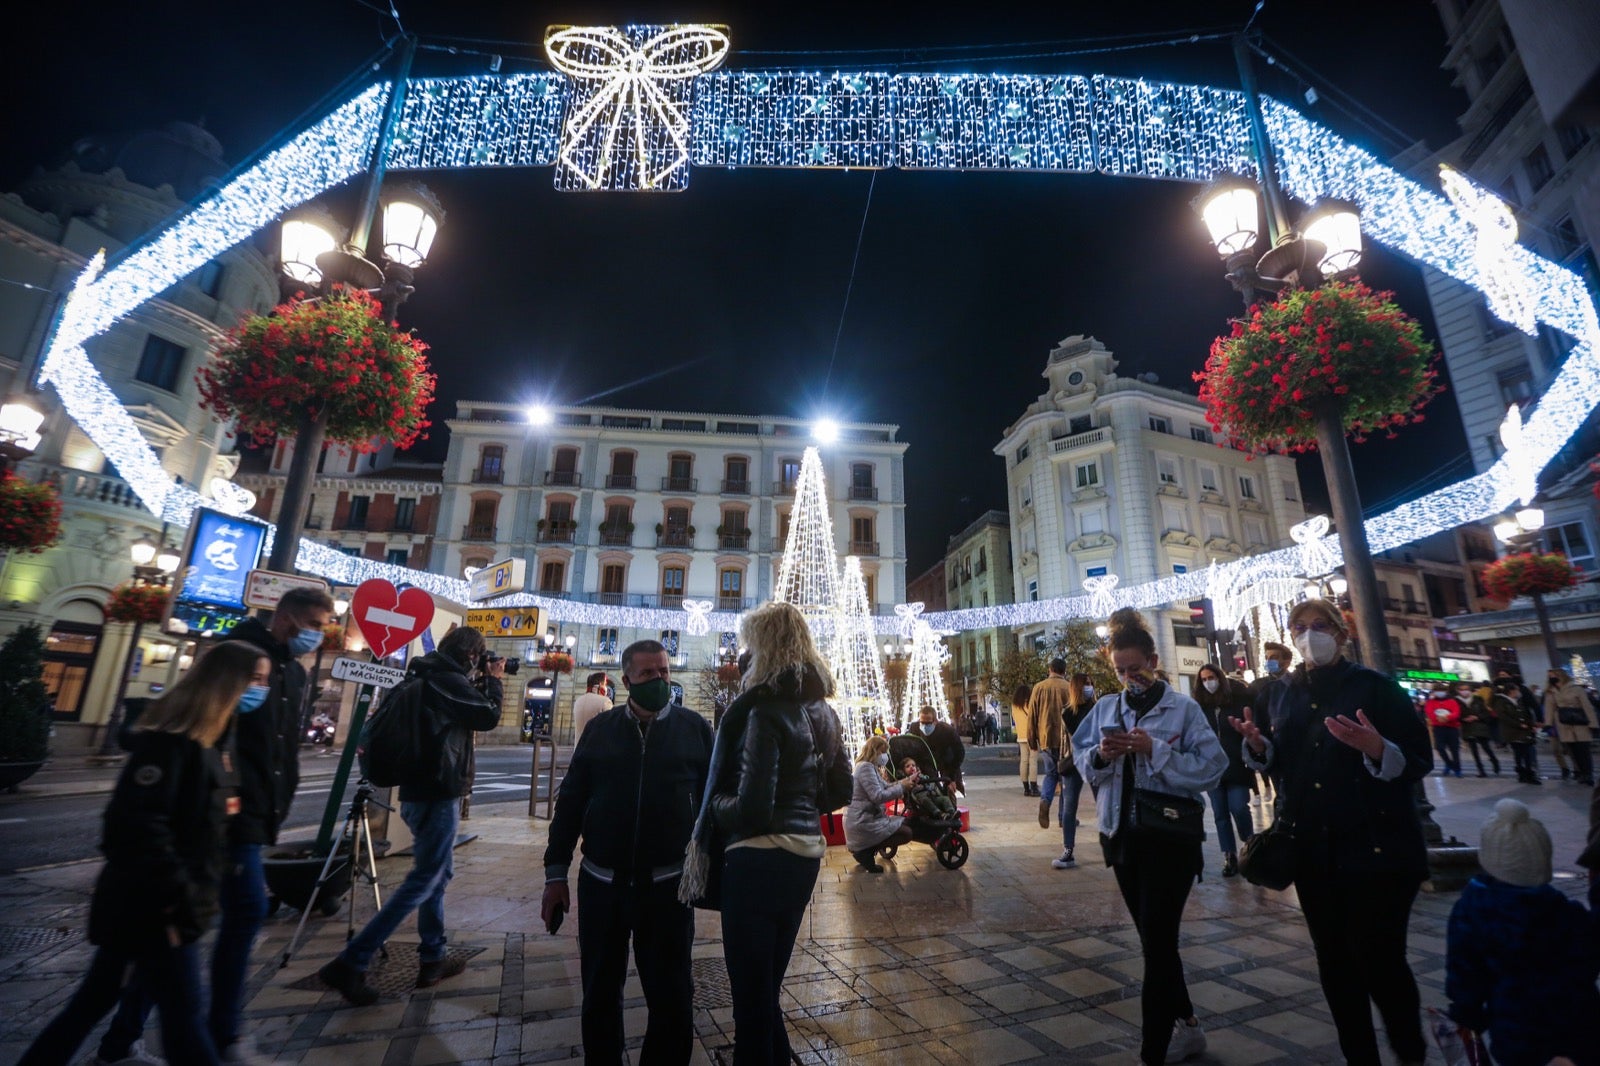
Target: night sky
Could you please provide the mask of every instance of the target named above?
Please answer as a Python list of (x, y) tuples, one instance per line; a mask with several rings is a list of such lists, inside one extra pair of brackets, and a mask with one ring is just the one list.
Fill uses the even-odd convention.
[[(555, 193), (548, 169), (427, 174), (449, 215), (402, 319), (432, 345), (441, 371), (435, 421), (452, 415), (457, 398), (502, 398), (897, 422), (905, 442), (912, 574), (942, 555), (945, 539), (987, 508), (1005, 508), (1004, 468), (991, 451), (1004, 429), (1041, 390), (1044, 361), (1055, 341), (1074, 333), (1094, 334), (1118, 355), (1124, 375), (1147, 371), (1189, 392), (1210, 342), (1240, 306), (1192, 208), (1193, 185), (1091, 176), (882, 172), (789, 171), (695, 171), (686, 193), (649, 195)], [(287, 0), (266, 4), (186, 2), (32, 4), (8, 17), (12, 55), (0, 71), (7, 106), (0, 189), (9, 190), (37, 164), (59, 162), (80, 136), (202, 120), (235, 162), (249, 157), (375, 51), (394, 24), (358, 0)], [(545, 25), (704, 21), (730, 25), (730, 68), (1117, 74), (1233, 87), (1238, 79), (1226, 41), (1121, 49), (1154, 38), (1237, 29), (1254, 1), (1166, 3), (1019, 5), (1012, 15), (983, 6), (775, 4), (583, 5), (395, 0), (406, 28), (430, 44), (503, 54), (505, 72), (539, 67)], [(1441, 70), (1445, 34), (1432, 5), (1413, 0), (1317, 5), (1270, 0), (1254, 24), (1282, 65), (1257, 64), (1264, 88), (1386, 157), (1414, 138), (1444, 145), (1467, 101)], [(1465, 450), (1454, 402), (1447, 394), (1431, 405), (1427, 423), (1354, 449), (1365, 503), (1397, 502), (1464, 475), (1436, 476)], [(1419, 273), (1408, 261), (1369, 249), (1362, 277), (1390, 289), (1433, 335)], [(419, 75), (487, 70), (487, 56), (421, 51)], [(1377, 113), (1398, 134), (1336, 106), (1322, 79)], [(864, 238), (837, 355), (833, 348), (859, 232)], [(1316, 457), (1300, 461), (1310, 506), (1323, 495)], [(1285, 66), (1313, 75), (1322, 101), (1310, 106)], [(442, 430), (415, 454), (442, 457)]]

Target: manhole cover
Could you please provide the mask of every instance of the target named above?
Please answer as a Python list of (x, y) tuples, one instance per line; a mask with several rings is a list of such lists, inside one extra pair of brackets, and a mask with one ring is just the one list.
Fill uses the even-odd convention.
[[(415, 984), (420, 965), (418, 944), (389, 942), (388, 947), (388, 958), (375, 957), (367, 973), (367, 980), (382, 996), (405, 997), (415, 990)], [(317, 974), (312, 973), (287, 985), (291, 989), (313, 991), (330, 991)], [(484, 951), (481, 947), (447, 949), (447, 958), (467, 961)]]
[(691, 967), (694, 990), (693, 1003), (695, 1007), (706, 1009), (732, 1007), (730, 983), (724, 960), (718, 956), (692, 959)]
[(26, 927), (0, 926), (0, 956), (29, 953), (69, 941), (79, 935), (71, 929), (55, 927)]

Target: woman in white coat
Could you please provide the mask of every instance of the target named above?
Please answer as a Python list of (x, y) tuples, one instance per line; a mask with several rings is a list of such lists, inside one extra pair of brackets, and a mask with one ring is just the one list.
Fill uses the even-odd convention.
[(1141, 1060), (1149, 1066), (1184, 1060), (1205, 1051), (1205, 1039), (1187, 992), (1178, 945), (1181, 920), (1188, 894), (1202, 867), (1201, 837), (1186, 840), (1137, 828), (1130, 816), (1138, 788), (1186, 800), (1198, 812), (1207, 792), (1217, 786), (1227, 765), (1226, 755), (1198, 703), (1157, 679), (1158, 657), (1149, 628), (1138, 611), (1123, 608), (1109, 618), (1109, 652), (1124, 692), (1100, 698), (1085, 716), (1072, 737), (1075, 760), (1086, 780), (1095, 787), (1101, 846), (1141, 939), (1144, 969), (1141, 1003), (1142, 1027)]
[[(887, 815), (884, 806), (888, 801), (904, 798), (905, 783), (890, 784), (883, 775), (889, 760), (889, 745), (884, 737), (875, 735), (868, 738), (859, 752), (853, 772), (854, 783), (852, 799), (845, 816), (845, 833), (847, 846), (860, 866), (869, 872), (880, 873), (883, 868), (874, 861), (874, 853), (881, 847), (908, 843), (911, 839), (911, 830), (904, 826), (904, 817)], [(907, 784), (917, 780), (914, 776), (906, 779)]]

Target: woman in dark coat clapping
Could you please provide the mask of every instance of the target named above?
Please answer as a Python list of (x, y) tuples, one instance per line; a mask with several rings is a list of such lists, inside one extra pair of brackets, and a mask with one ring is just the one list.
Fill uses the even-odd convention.
[(1346, 633), (1341, 612), (1325, 600), (1307, 600), (1291, 609), (1288, 628), (1303, 662), (1286, 683), (1275, 687), (1270, 704), (1270, 737), (1248, 715), (1232, 723), (1243, 738), (1246, 762), (1281, 777), (1279, 817), (1292, 832), (1294, 885), (1313, 941), (1322, 985), (1347, 1062), (1377, 1066), (1380, 1060), (1370, 1008), (1376, 1004), (1392, 1047), (1402, 1062), (1423, 1062), (1425, 1053), (1418, 989), (1405, 955), (1410, 910), (1427, 870), (1427, 853), (1411, 789), (1433, 769), (1427, 733), (1411, 702), (1392, 679), (1343, 658)]

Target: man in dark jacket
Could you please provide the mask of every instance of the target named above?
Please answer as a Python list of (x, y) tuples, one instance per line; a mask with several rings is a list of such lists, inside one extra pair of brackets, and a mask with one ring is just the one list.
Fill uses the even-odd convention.
[(558, 795), (544, 859), (546, 882), (540, 916), (552, 933), (571, 903), (567, 876), (580, 835), (583, 853), (578, 886), (583, 1042), (586, 1062), (608, 1066), (623, 1061), (622, 987), (626, 976), (630, 935), (649, 1014), (641, 1059), (652, 1064), (688, 1063), (693, 1045), (691, 959), (694, 924), (693, 909), (677, 900), (678, 882), (708, 774), (713, 740), (711, 728), (700, 715), (671, 703), (669, 654), (658, 641), (633, 642), (622, 654), (621, 667), (629, 701), (595, 717), (580, 736)]
[[(956, 788), (964, 792), (964, 785), (961, 768), (965, 755), (965, 748), (960, 736), (952, 725), (937, 720), (934, 708), (930, 705), (924, 705), (919, 711), (919, 721), (911, 726), (907, 732), (909, 736), (921, 738), (927, 746), (938, 770), (947, 777), (953, 780)], [(933, 769), (922, 757), (918, 757), (918, 765), (926, 771)]]
[(228, 637), (260, 647), (272, 663), (268, 698), (257, 710), (235, 716), (229, 749), (239, 777), (240, 812), (229, 821), (228, 853), (220, 890), (221, 920), (213, 954), (210, 1020), (213, 1039), (225, 1061), (250, 1057), (246, 1049), (233, 1049), (239, 1038), (241, 1000), (253, 944), (267, 913), (267, 894), (261, 859), (262, 847), (276, 843), (278, 831), (288, 812), (299, 778), (298, 754), (301, 705), (305, 695), (306, 671), (297, 659), (315, 651), (335, 613), (332, 597), (319, 588), (302, 587), (288, 590), (265, 623), (252, 617), (237, 624)]
[(415, 986), (423, 989), (464, 971), (464, 960), (446, 958), (443, 900), (451, 875), (462, 797), (470, 791), (474, 767), (472, 732), (492, 730), (501, 718), (503, 659), (486, 659), (483, 634), (461, 626), (444, 636), (436, 650), (411, 663), (408, 678), (388, 698), (407, 701), (394, 706), (425, 716), (423, 734), (433, 737), (438, 750), (426, 753), (418, 778), (400, 784), (400, 814), (414, 836), (412, 869), (374, 917), (319, 974), (323, 980), (355, 1005), (375, 1003), (379, 993), (364, 980), (371, 958), (412, 911), (417, 910), (421, 965)]

